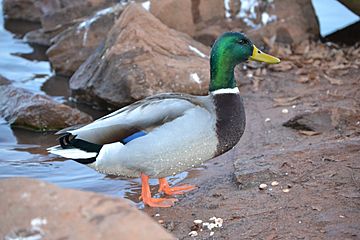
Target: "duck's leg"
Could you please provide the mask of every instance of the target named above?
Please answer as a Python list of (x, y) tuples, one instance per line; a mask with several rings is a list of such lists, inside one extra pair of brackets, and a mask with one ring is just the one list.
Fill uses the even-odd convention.
[(151, 207), (169, 207), (173, 206), (177, 199), (173, 198), (152, 198), (151, 196), (150, 187), (148, 181), (149, 181), (149, 177), (146, 175), (142, 173), (141, 175), (142, 187), (142, 191), (141, 196), (143, 201), (145, 205), (147, 205)]
[(196, 186), (188, 185), (183, 185), (175, 187), (170, 187), (166, 179), (167, 178), (159, 178), (159, 192), (163, 192), (168, 195), (172, 195), (183, 194), (186, 192), (193, 190), (197, 188)]

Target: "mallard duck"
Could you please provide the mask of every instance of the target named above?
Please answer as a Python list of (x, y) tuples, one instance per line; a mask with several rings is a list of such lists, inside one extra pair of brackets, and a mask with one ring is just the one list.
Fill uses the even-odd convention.
[(66, 158), (70, 158), (80, 163), (85, 164), (101, 173), (129, 177), (141, 177), (142, 185), (141, 197), (145, 205), (153, 207), (169, 207), (175, 204), (176, 198), (152, 198), (149, 185), (149, 178), (159, 178), (159, 191), (169, 195), (181, 194), (196, 188), (190, 185), (184, 185), (171, 188), (165, 178), (193, 167), (222, 154), (230, 150), (238, 143), (245, 129), (245, 114), (243, 102), (234, 78), (234, 68), (237, 64), (250, 60), (272, 63), (280, 63), (279, 59), (264, 53), (257, 48), (244, 34), (236, 32), (227, 32), (218, 38), (212, 47), (210, 61), (211, 76), (208, 96), (196, 96), (179, 93), (166, 93), (149, 97), (122, 108), (83, 127), (61, 131), (64, 135), (59, 138), (60, 145), (49, 148), (49, 152)]

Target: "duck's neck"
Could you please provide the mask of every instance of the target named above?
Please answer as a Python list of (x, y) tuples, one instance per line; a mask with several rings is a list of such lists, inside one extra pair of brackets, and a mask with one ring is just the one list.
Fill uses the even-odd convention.
[(217, 54), (217, 49), (213, 49), (210, 59), (210, 80), (209, 91), (212, 92), (221, 89), (227, 89), (231, 88), (231, 89), (236, 87), (236, 81), (234, 77), (234, 69), (236, 64), (233, 63), (226, 55), (222, 54)]

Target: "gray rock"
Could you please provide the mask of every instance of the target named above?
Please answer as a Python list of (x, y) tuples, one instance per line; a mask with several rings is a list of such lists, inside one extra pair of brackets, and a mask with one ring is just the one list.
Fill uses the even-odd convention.
[(58, 130), (76, 124), (88, 123), (93, 120), (90, 116), (78, 110), (56, 102), (49, 97), (38, 94), (34, 94), (25, 89), (17, 88), (8, 84), (0, 85), (0, 116), (9, 122), (13, 126), (28, 128), (41, 131), (48, 130)]
[(235, 170), (234, 174), (237, 182), (242, 190), (252, 188), (258, 187), (259, 184), (271, 182), (274, 179), (278, 179), (278, 174), (274, 171), (272, 166), (262, 159), (266, 156), (262, 155), (259, 156), (252, 157), (245, 159), (240, 159), (235, 161), (234, 166)]

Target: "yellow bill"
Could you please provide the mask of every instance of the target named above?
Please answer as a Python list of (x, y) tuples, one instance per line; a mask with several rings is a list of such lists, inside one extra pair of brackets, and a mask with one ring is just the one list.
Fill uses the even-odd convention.
[(265, 53), (260, 50), (254, 45), (253, 46), (253, 52), (252, 56), (250, 56), (249, 60), (251, 60), (268, 63), (271, 64), (275, 64), (280, 63), (280, 59)]

